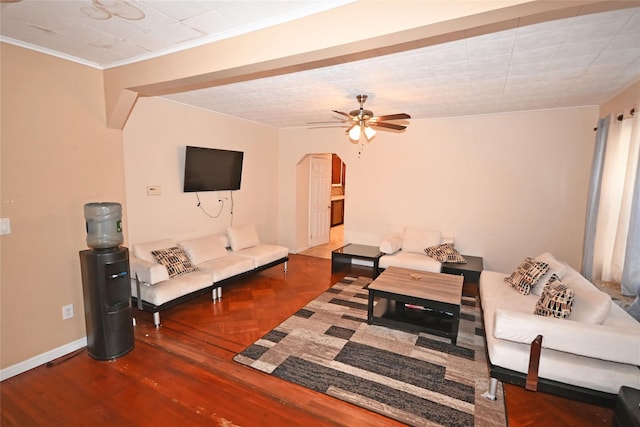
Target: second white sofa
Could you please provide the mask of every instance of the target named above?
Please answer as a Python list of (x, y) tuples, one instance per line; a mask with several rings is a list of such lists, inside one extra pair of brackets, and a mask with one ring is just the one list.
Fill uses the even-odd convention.
[(192, 239), (177, 241), (173, 239), (166, 239), (132, 245), (130, 255), (131, 285), (132, 299), (139, 309), (153, 312), (155, 326), (160, 326), (160, 312), (204, 293), (211, 292), (213, 301), (221, 298), (223, 285), (239, 278), (283, 263), (286, 274), (289, 249), (283, 246), (261, 243), (254, 225), (229, 227), (225, 234), (214, 234)]
[(391, 235), (385, 238), (380, 245), (380, 251), (385, 254), (379, 259), (379, 268), (382, 270), (392, 266), (397, 267), (437, 273), (441, 272), (442, 262), (426, 254), (425, 249), (446, 244), (453, 247), (454, 239), (449, 237), (442, 237), (442, 233), (438, 231), (426, 230), (414, 227), (405, 227), (403, 232)]
[[(549, 252), (525, 261), (511, 274), (483, 270), (480, 280), (480, 292), (492, 384), (488, 396), (493, 398), (498, 380), (523, 386), (533, 377), (529, 374), (532, 344), (539, 335), (542, 341), (536, 384), (538, 390), (599, 404), (612, 404), (621, 386), (640, 388), (640, 324), (611, 300), (610, 296), (598, 290), (595, 286), (566, 263), (555, 259)], [(518, 287), (504, 280), (517, 276)], [(541, 267), (528, 267), (534, 263)], [(534, 268), (539, 268), (535, 275)]]

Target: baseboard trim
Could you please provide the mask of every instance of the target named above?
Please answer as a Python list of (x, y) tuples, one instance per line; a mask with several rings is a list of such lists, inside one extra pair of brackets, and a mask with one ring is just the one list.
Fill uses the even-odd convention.
[(39, 366), (87, 346), (87, 339), (86, 336), (75, 341), (66, 344), (57, 348), (53, 349), (24, 361), (0, 370), (0, 381), (2, 381), (25, 372)]

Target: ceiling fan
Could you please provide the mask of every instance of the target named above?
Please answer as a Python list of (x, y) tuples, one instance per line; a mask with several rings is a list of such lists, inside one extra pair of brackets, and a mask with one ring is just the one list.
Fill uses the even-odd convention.
[[(348, 134), (349, 138), (352, 143), (358, 143), (362, 137), (368, 142), (376, 135), (376, 128), (382, 130), (389, 130), (402, 131), (406, 129), (405, 125), (393, 123), (387, 123), (387, 121), (403, 120), (410, 119), (410, 115), (405, 113), (377, 116), (370, 110), (364, 109), (364, 104), (369, 96), (358, 94), (356, 98), (360, 105), (359, 109), (353, 110), (347, 113), (336, 110), (331, 111), (344, 117), (341, 127), (347, 127), (346, 133)], [(318, 123), (328, 123), (326, 122), (315, 122)]]

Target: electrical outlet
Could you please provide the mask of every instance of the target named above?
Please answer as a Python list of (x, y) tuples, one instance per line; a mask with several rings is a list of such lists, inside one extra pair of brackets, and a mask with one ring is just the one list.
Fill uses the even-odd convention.
[(66, 320), (74, 317), (73, 303), (62, 307), (62, 316), (63, 320)]

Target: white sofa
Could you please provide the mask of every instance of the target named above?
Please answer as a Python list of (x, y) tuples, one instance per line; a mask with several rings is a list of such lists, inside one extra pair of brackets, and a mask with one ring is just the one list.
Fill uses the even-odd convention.
[(211, 290), (213, 302), (221, 298), (223, 285), (251, 273), (263, 270), (282, 263), (286, 274), (289, 251), (287, 247), (261, 243), (254, 225), (228, 227), (225, 234), (214, 234), (192, 239), (178, 241), (169, 239), (133, 244), (130, 253), (131, 287), (133, 301), (139, 309), (152, 311), (156, 328), (160, 325), (160, 312)]
[(442, 263), (435, 259), (425, 253), (425, 248), (447, 243), (452, 245), (454, 242), (453, 238), (443, 237), (441, 231), (426, 230), (414, 227), (405, 227), (402, 233), (398, 233), (387, 236), (380, 244), (380, 251), (385, 254), (379, 259), (379, 269), (382, 270), (392, 266), (397, 267), (437, 273), (441, 272)]
[[(498, 380), (525, 386), (528, 373), (534, 389), (594, 403), (611, 404), (622, 385), (640, 388), (640, 323), (612, 301), (609, 295), (602, 292), (567, 264), (556, 260), (550, 253), (544, 253), (534, 259), (549, 265), (549, 269), (537, 282), (526, 296), (504, 280), (511, 274), (484, 270), (480, 278), (480, 296), (484, 319), (485, 335), (490, 366), (491, 386), (486, 396), (494, 398)], [(541, 294), (553, 273), (559, 278), (562, 284), (573, 292), (573, 300), (570, 313), (566, 318), (549, 317), (533, 314), (538, 302), (544, 306)], [(539, 336), (543, 337), (536, 380), (529, 372), (531, 354), (532, 342)]]

